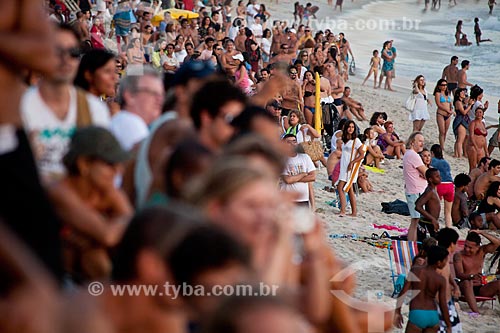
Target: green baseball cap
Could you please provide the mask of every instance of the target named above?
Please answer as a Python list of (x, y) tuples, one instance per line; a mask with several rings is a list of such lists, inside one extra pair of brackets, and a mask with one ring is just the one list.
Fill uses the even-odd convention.
[(76, 162), (76, 159), (80, 157), (88, 157), (93, 158), (112, 164), (124, 162), (130, 158), (130, 154), (122, 148), (120, 144), (111, 132), (102, 127), (92, 126), (81, 128), (76, 130), (72, 138), (68, 151), (63, 159), (64, 165), (71, 165)]

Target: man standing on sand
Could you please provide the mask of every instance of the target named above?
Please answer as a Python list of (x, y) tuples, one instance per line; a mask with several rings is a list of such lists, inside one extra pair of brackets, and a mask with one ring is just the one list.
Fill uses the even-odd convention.
[(58, 179), (65, 174), (62, 158), (70, 142), (71, 136), (77, 127), (84, 127), (92, 124), (107, 127), (110, 123), (109, 111), (104, 103), (94, 96), (75, 88), (73, 84), (78, 68), (80, 56), (79, 41), (76, 31), (70, 25), (60, 24), (53, 33), (54, 51), (57, 55), (58, 62), (57, 69), (43, 78), (37, 87), (26, 90), (22, 98), (20, 109), (24, 124), (29, 135), (34, 152), (35, 158), (43, 179), (46, 181)]
[(426, 189), (427, 183), (425, 176), (427, 169), (419, 155), (424, 147), (424, 137), (421, 132), (414, 132), (409, 137), (406, 145), (407, 150), (403, 158), (403, 172), (405, 187), (405, 194), (411, 218), (411, 221), (408, 233), (408, 241), (417, 241), (417, 227), (421, 216), (419, 212), (415, 210), (415, 205), (418, 198)]
[(333, 98), (333, 103), (337, 109), (337, 110), (341, 119), (344, 117), (343, 106), (342, 98), (345, 87), (345, 83), (342, 77), (338, 72), (337, 68), (337, 64), (334, 59), (333, 61), (324, 65), (325, 70), (324, 73), (325, 78), (329, 80), (331, 88), (331, 94)]
[(470, 62), (467, 60), (463, 60), (461, 63), (461, 68), (463, 68), (458, 71), (458, 88), (465, 88), (466, 90), (467, 86), (473, 87), (473, 84), (468, 82), (467, 79), (467, 70), (469, 70), (470, 66)]
[(280, 189), (283, 191), (299, 193), (299, 195), (295, 200), (296, 205), (310, 208), (309, 193), (309, 188), (308, 184), (315, 181), (316, 177), (316, 168), (308, 155), (301, 153), (297, 153), (297, 140), (295, 135), (291, 134), (286, 134), (282, 140), (287, 144), (287, 152), (288, 158), (286, 163), (286, 167), (280, 178)]
[(453, 95), (458, 86), (458, 73), (459, 71), (457, 66), (458, 62), (458, 57), (456, 56), (452, 56), (451, 61), (451, 63), (444, 68), (442, 73), (442, 77), (441, 78), (446, 80), (448, 84), (448, 89)]
[(223, 55), (221, 59), (221, 62), (223, 67), (226, 72), (228, 77), (234, 77), (236, 70), (238, 67), (239, 62), (232, 57), (241, 53), (235, 49), (235, 45), (233, 41), (231, 40), (227, 40), (225, 44), (225, 47), (226, 51)]
[[(500, 245), (500, 239), (487, 233), (487, 231), (477, 230), (471, 230), (468, 235), (463, 250), (455, 254), (453, 258), (456, 277), (461, 280), (459, 284), (461, 291), (467, 302), (470, 308), (476, 316), (480, 313), (474, 296), (482, 296), (487, 297), (500, 296), (500, 279), (483, 285), (482, 282), (482, 271), (486, 254), (495, 252)], [(491, 242), (489, 244), (481, 246), (481, 239), (480, 234)]]

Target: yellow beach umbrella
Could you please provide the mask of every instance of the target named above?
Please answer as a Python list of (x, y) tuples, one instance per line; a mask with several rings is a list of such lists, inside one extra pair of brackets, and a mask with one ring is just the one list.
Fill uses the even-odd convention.
[(191, 19), (198, 18), (200, 13), (196, 13), (191, 11), (173, 8), (170, 9), (167, 9), (160, 12), (156, 15), (153, 17), (152, 21), (151, 21), (153, 25), (157, 26), (161, 23), (160, 22), (164, 20), (165, 13), (168, 13), (172, 19), (178, 20), (181, 18)]

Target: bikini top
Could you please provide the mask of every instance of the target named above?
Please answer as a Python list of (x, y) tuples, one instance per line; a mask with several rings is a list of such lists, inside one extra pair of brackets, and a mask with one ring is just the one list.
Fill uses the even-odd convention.
[(316, 94), (314, 93), (316, 92), (310, 91), (305, 91), (304, 94), (305, 99), (306, 97), (310, 97)]
[(448, 96), (445, 98), (442, 94), (440, 97), (440, 101), (441, 103), (445, 103), (446, 102), (451, 103), (451, 98), (452, 97)]
[(488, 135), (484, 133), (480, 130), (480, 129), (476, 127), (474, 130), (474, 134), (479, 136), (483, 136), (485, 137)]

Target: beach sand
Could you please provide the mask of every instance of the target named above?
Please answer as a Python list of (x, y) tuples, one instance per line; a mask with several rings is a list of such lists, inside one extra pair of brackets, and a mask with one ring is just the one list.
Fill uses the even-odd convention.
[[(327, 177), (325, 168), (319, 169), (317, 180), (314, 184), (317, 214), (323, 219), (327, 235), (344, 234), (355, 234), (361, 237), (369, 237), (374, 233), (379, 235), (384, 231), (372, 227), (373, 223), (408, 228), (410, 218), (399, 215), (389, 215), (381, 212), (381, 203), (399, 199), (405, 201), (401, 160), (387, 160), (383, 166), (385, 175), (368, 171), (370, 180), (374, 187), (375, 192), (357, 195), (358, 217), (338, 217), (339, 210), (330, 206), (325, 202), (333, 200), (335, 195), (322, 189), (332, 184)], [(366, 243), (350, 239), (329, 237), (328, 241), (335, 253), (355, 270), (358, 283), (355, 297), (362, 299), (368, 299), (393, 305), (395, 301), (390, 298), (393, 290), (387, 249), (377, 248)], [(359, 85), (366, 74), (366, 70), (358, 70), (356, 76), (351, 77), (347, 83), (352, 89), (352, 97), (363, 104), (368, 118), (376, 111), (384, 111), (395, 124), (395, 131), (405, 139), (412, 131), (412, 124), (408, 119), (409, 113), (402, 107), (410, 91), (410, 78), (397, 77), (394, 84), (398, 92), (390, 92), (383, 90), (374, 90), (371, 86), (373, 81), (368, 81), (366, 86)], [(486, 303), (479, 309), (484, 315), (477, 319), (472, 319), (464, 312), (469, 310), (467, 304), (461, 302), (459, 314), (463, 327), (463, 332), (498, 332), (500, 325), (500, 306), (497, 301), (493, 309)], [(454, 138), (450, 127), (445, 148), (445, 159), (450, 163), (453, 176), (468, 171), (468, 163), (466, 158), (456, 159), (452, 157)], [(279, 5), (265, 3), (272, 16), (270, 20), (279, 19), (290, 19), (293, 15), (293, 1), (280, 1)], [(435, 115), (435, 107), (430, 107), (431, 118), (423, 128), (426, 148), (438, 142)], [(341, 16), (335, 12), (324, 2), (314, 4), (319, 6), (318, 18)], [(353, 8), (358, 9), (369, 1), (354, 1), (356, 2), (344, 1), (344, 15), (349, 15)], [(490, 99), (491, 106), (490, 117), (496, 118), (496, 99)], [(357, 44), (360, 33), (349, 39), (356, 55)], [(368, 122), (356, 122), (362, 131), (369, 126)], [(406, 324), (409, 308), (405, 305), (403, 312)], [(464, 239), (467, 231), (459, 230), (460, 239)], [(357, 57), (356, 61), (368, 63), (369, 59)], [(495, 150), (492, 157), (500, 158), (499, 150)], [(374, 41), (375, 45), (382, 45), (383, 39)], [(444, 228), (444, 219), (441, 215), (440, 223)], [(398, 232), (388, 231), (392, 235), (398, 235)], [(432, 92), (433, 87), (429, 84), (428, 91)], [(394, 332), (401, 332), (405, 330), (394, 330)]]

